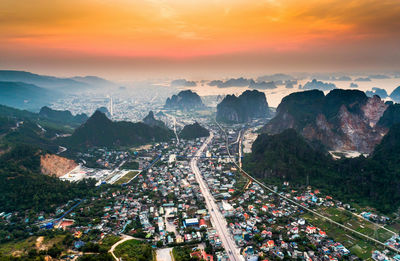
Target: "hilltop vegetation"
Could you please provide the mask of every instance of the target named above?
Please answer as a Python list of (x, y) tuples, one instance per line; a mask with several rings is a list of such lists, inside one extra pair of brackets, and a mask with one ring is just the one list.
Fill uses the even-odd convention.
[(400, 125), (393, 125), (389, 132), (368, 158), (363, 157), (334, 160), (322, 148), (313, 146), (294, 130), (289, 129), (275, 135), (261, 134), (253, 144), (252, 153), (246, 156), (244, 162), (245, 169), (268, 184), (275, 182), (289, 181), (293, 184), (304, 185), (310, 185), (323, 190), (346, 202), (353, 202), (374, 207), (380, 211), (387, 213), (395, 211), (400, 205), (400, 193), (398, 189), (400, 185), (399, 171), (400, 167)]
[(28, 112), (30, 111), (16, 109), (2, 105), (0, 105), (0, 132), (2, 135), (0, 138), (0, 143), (1, 147), (6, 148), (13, 147), (19, 144), (27, 144), (34, 145), (41, 148), (55, 152), (59, 149), (56, 143), (55, 137), (59, 135), (72, 133), (73, 129), (71, 122), (64, 122), (60, 119), (56, 120), (42, 116), (36, 113)]
[(181, 132), (179, 134), (180, 137), (184, 139), (194, 139), (202, 137), (206, 137), (209, 136), (209, 132), (206, 128), (202, 127), (199, 123), (195, 122), (195, 123), (187, 125), (185, 125)]
[(124, 121), (115, 122), (107, 118), (106, 115), (99, 111), (96, 111), (85, 123), (75, 130), (72, 136), (66, 138), (62, 141), (69, 146), (75, 148), (83, 147), (100, 146), (112, 147), (138, 145), (151, 142), (165, 141), (173, 137), (173, 132), (169, 129), (153, 126), (153, 127), (141, 122), (135, 123)]
[(70, 124), (76, 127), (84, 123), (88, 118), (87, 114), (81, 113), (83, 114), (78, 114), (74, 116), (70, 111), (66, 110), (60, 111), (62, 110), (54, 110), (46, 106), (42, 107), (38, 115), (42, 118), (51, 120), (51, 121)]

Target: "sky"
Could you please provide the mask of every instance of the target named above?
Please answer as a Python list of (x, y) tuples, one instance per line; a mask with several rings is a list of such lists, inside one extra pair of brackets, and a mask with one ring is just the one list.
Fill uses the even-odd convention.
[(0, 68), (28, 70), (39, 73), (59, 75), (104, 75), (110, 78), (186, 76), (184, 77), (201, 77), (237, 75), (254, 75), (279, 72), (332, 71), (377, 71), (400, 70), (400, 0), (165, 0), (0, 0)]

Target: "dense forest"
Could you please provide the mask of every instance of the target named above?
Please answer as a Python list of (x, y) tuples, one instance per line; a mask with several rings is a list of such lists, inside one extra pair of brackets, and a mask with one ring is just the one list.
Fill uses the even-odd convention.
[(82, 198), (92, 194), (95, 190), (95, 180), (87, 180), (75, 183), (66, 182), (62, 181), (57, 178), (44, 175), (40, 173), (40, 157), (41, 151), (33, 147), (25, 145), (17, 145), (14, 149), (0, 157), (0, 211), (16, 211), (29, 210), (51, 212), (59, 205), (75, 198)]
[(343, 201), (350, 203), (354, 202), (364, 205), (369, 205), (384, 213), (394, 212), (400, 205), (400, 125), (394, 125), (369, 157), (345, 158), (335, 160), (325, 151), (321, 147), (310, 144), (292, 128), (275, 135), (261, 134), (253, 144), (252, 153), (246, 156), (244, 160), (245, 169), (255, 176), (264, 180), (268, 184), (284, 181), (289, 181), (295, 184), (313, 186), (333, 195)]

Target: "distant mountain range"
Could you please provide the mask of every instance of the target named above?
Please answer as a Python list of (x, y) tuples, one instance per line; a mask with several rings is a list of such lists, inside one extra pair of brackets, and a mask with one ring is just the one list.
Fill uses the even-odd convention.
[(394, 105), (389, 105), (384, 102), (377, 96), (367, 97), (364, 92), (356, 90), (348, 90), (334, 89), (325, 96), (322, 91), (315, 90), (293, 93), (283, 98), (277, 109), (277, 115), (261, 130), (271, 134), (279, 133), (287, 129), (293, 128), (304, 137), (311, 141), (319, 141), (329, 149), (334, 150), (353, 150), (365, 153), (370, 153), (387, 132), (389, 127), (397, 122), (397, 118), (392, 116), (398, 112), (398, 107)]
[(22, 71), (0, 70), (0, 104), (23, 109), (28, 109), (34, 111), (38, 111), (43, 106), (49, 105), (55, 100), (63, 97), (64, 95), (76, 92), (81, 92), (85, 90), (96, 89), (107, 87), (115, 87), (116, 84), (104, 79), (94, 76), (63, 78), (35, 74), (28, 72)]
[(206, 108), (202, 101), (200, 97), (197, 93), (193, 92), (190, 90), (185, 90), (180, 92), (176, 95), (174, 95), (170, 98), (167, 98), (164, 108), (166, 109), (185, 110), (194, 110)]
[(210, 86), (216, 86), (219, 88), (239, 87), (244, 87), (249, 86), (250, 82), (250, 80), (242, 77), (238, 78), (232, 78), (225, 81), (219, 80), (214, 80), (209, 83)]
[(40, 87), (47, 88), (52, 90), (56, 90), (67, 93), (93, 88), (108, 87), (112, 87), (116, 84), (106, 80), (95, 76), (78, 77), (62, 78), (58, 77), (41, 75), (23, 71), (4, 70), (0, 70), (0, 81), (17, 82), (22, 82), (36, 85)]
[(247, 90), (237, 97), (234, 95), (227, 95), (217, 106), (217, 113), (216, 117), (217, 121), (227, 122), (228, 123), (240, 123), (247, 122), (253, 118), (267, 117), (269, 114), (269, 109), (265, 94), (256, 90)]
[(295, 78), (290, 75), (286, 74), (282, 74), (280, 73), (278, 74), (266, 75), (258, 77), (257, 80), (258, 81), (271, 81), (275, 82), (279, 81), (283, 82), (288, 81), (292, 81), (296, 80)]
[(332, 83), (327, 83), (313, 79), (313, 80), (308, 82), (303, 86), (299, 86), (299, 89), (309, 90), (313, 90), (315, 89), (324, 91), (328, 91), (332, 90), (336, 88), (336, 85)]
[(39, 87), (35, 85), (22, 82), (10, 82), (0, 81), (0, 104), (13, 107), (24, 109), (36, 110), (43, 106), (49, 104), (57, 98), (55, 97), (60, 97), (61, 93), (43, 88)]
[(177, 87), (181, 86), (188, 87), (193, 87), (197, 85), (195, 81), (189, 81), (185, 79), (179, 79), (171, 81), (171, 86)]
[(75, 130), (73, 134), (69, 137), (64, 138), (64, 143), (73, 148), (77, 148), (97, 146), (115, 147), (120, 146), (130, 146), (143, 144), (151, 142), (155, 142), (166, 141), (173, 137), (173, 132), (168, 129), (155, 126), (150, 126), (141, 122), (135, 123), (124, 121), (113, 121), (107, 118), (106, 115), (99, 111), (96, 111), (85, 123)]
[[(248, 87), (251, 89), (274, 89), (278, 87), (275, 85), (281, 85), (285, 83), (285, 81), (281, 80), (272, 81), (274, 80), (267, 81), (261, 80), (254, 81), (253, 79), (249, 79), (241, 77), (239, 78), (231, 78), (227, 80), (224, 81), (220, 80), (214, 80), (209, 82), (209, 86), (215, 86), (219, 88), (241, 87)], [(276, 78), (274, 77), (270, 77), (273, 79), (280, 79), (282, 78), (277, 76)], [(282, 77), (283, 80), (286, 77)]]

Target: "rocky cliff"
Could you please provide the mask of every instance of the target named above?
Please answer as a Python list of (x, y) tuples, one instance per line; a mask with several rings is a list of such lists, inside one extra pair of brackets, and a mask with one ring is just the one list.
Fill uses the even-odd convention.
[(294, 93), (284, 98), (278, 107), (276, 117), (269, 122), (262, 130), (268, 133), (273, 134), (279, 133), (286, 129), (292, 128), (299, 132), (305, 138), (312, 141), (318, 141), (331, 150), (352, 150), (364, 153), (370, 153), (388, 131), (388, 128), (382, 124), (377, 124), (388, 107), (377, 95), (369, 98), (363, 92), (356, 90), (344, 90), (336, 89), (324, 96), (322, 91), (316, 90)]
[(52, 154), (44, 154), (46, 155), (41, 155), (40, 160), (41, 172), (46, 175), (52, 176), (53, 175), (60, 177), (66, 174), (75, 168), (77, 165), (75, 161), (62, 157)]
[(217, 120), (225, 122), (236, 123), (247, 122), (252, 118), (263, 117), (267, 117), (269, 114), (269, 110), (268, 105), (265, 94), (256, 90), (247, 90), (237, 97), (234, 95), (227, 95), (217, 106)]

